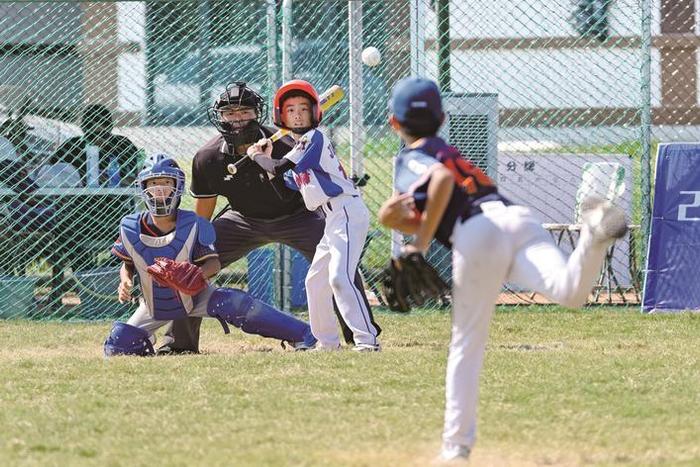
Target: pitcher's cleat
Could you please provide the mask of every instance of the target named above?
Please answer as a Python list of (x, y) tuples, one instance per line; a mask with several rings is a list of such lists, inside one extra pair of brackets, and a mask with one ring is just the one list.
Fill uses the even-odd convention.
[(590, 196), (581, 201), (581, 210), (583, 222), (588, 226), (593, 237), (594, 241), (601, 243), (615, 240), (621, 238), (627, 233), (628, 229), (627, 221), (624, 211), (607, 200), (594, 196)]
[(464, 462), (468, 461), (470, 454), (470, 448), (466, 446), (449, 443), (443, 443), (440, 455), (437, 459), (438, 463), (447, 464), (457, 463)]

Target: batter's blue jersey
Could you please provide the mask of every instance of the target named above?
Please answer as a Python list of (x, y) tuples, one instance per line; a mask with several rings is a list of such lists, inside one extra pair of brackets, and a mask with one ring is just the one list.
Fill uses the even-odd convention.
[(483, 171), (461, 156), (458, 150), (437, 137), (426, 138), (419, 147), (405, 148), (398, 155), (395, 167), (395, 190), (402, 194), (407, 192), (413, 195), (417, 211), (423, 213), (428, 197), (427, 189), (432, 174), (439, 165), (447, 167), (454, 176), (456, 186), (436, 232), (435, 238), (447, 247), (451, 247), (450, 237), (455, 224), (481, 212), (479, 207), (482, 202), (499, 200), (507, 204), (511, 204), (499, 194), (494, 183)]
[(291, 171), (296, 185), (301, 192), (307, 209), (314, 211), (332, 198), (344, 195), (358, 195), (359, 191), (348, 177), (333, 147), (331, 140), (320, 131), (313, 129), (303, 135), (292, 150), (283, 157), (295, 163), (295, 167)]

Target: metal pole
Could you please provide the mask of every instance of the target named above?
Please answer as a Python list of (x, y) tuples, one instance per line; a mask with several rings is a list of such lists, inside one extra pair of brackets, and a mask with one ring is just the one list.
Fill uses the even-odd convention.
[[(292, 31), (293, 17), (292, 0), (283, 0), (282, 9), (282, 81), (286, 82), (292, 79), (293, 75), (292, 62), (291, 58), (292, 54)], [(281, 309), (288, 311), (291, 309), (292, 273), (292, 250), (280, 244), (278, 249), (279, 257), (278, 261), (279, 297), (279, 305)]]
[(361, 0), (348, 0), (349, 28), (349, 95), (350, 117), (350, 145), (351, 175), (358, 179), (363, 176), (364, 129), (363, 120), (363, 73), (361, 57), (363, 45), (362, 37), (363, 33), (362, 11), (363, 5)]
[[(422, 77), (426, 75), (425, 56), (425, 13), (427, 0), (410, 0), (410, 68), (412, 76)], [(399, 231), (391, 230), (391, 251), (392, 257), (398, 257), (403, 243), (403, 236)], [(392, 181), (394, 187), (395, 185), (395, 169), (392, 172)]]
[[(277, 48), (276, 25), (276, 0), (267, 0), (266, 15), (267, 37), (267, 78), (270, 97), (279, 84), (278, 82), (277, 69)], [(271, 118), (271, 113), (268, 113), (268, 118)]]
[(198, 7), (199, 25), (197, 43), (199, 58), (198, 64), (199, 68), (198, 72), (200, 108), (206, 108), (210, 103), (211, 98), (212, 80), (210, 57), (210, 38), (211, 30), (210, 26), (211, 10), (210, 0), (201, 0)]
[(446, 92), (450, 91), (451, 84), (450, 71), (450, 17), (449, 6), (450, 0), (436, 0), (437, 13), (438, 45), (438, 80), (441, 91)]
[[(426, 62), (425, 41), (426, 34), (425, 29), (425, 21), (427, 5), (428, 0), (410, 0), (410, 68), (412, 76), (423, 77), (427, 74)], [(403, 235), (398, 231), (392, 229), (391, 236), (391, 251), (392, 257), (398, 257), (403, 243)], [(395, 185), (394, 175), (392, 173), (392, 181)]]
[(150, 2), (146, 2), (145, 37), (145, 41), (144, 45), (145, 55), (146, 80), (144, 122), (145, 125), (153, 125), (156, 121), (155, 114), (155, 85), (154, 80), (158, 70), (155, 57), (157, 53), (154, 40), (156, 24), (156, 7)]
[[(651, 49), (652, 43), (651, 20), (651, 0), (641, 0), (641, 84), (640, 88), (641, 100), (641, 142), (642, 152), (640, 161), (642, 198), (641, 203), (642, 212), (641, 229), (642, 241), (637, 244), (642, 246), (641, 258), (642, 264), (646, 264), (646, 247), (649, 238), (651, 222), (651, 128), (652, 121), (651, 108)], [(638, 252), (630, 252), (635, 255)]]
[(291, 56), (292, 54), (292, 16), (293, 12), (292, 7), (293, 0), (283, 0), (282, 9), (283, 14), (282, 21), (282, 76), (284, 82), (292, 79), (293, 73)]
[(425, 76), (426, 72), (425, 49), (425, 18), (426, 2), (429, 0), (411, 0), (410, 7), (410, 50), (411, 74), (414, 76)]

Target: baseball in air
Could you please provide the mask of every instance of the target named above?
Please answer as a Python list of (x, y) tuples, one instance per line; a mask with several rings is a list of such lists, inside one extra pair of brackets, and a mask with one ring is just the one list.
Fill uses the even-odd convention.
[(365, 65), (372, 67), (377, 66), (381, 61), (381, 55), (379, 51), (376, 47), (366, 47), (362, 52), (362, 60)]

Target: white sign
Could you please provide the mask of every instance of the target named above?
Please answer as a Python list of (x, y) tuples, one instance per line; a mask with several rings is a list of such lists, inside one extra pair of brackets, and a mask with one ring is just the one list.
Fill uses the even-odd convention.
[[(631, 212), (632, 165), (630, 157), (625, 154), (537, 153), (516, 153), (500, 152), (498, 158), (497, 181), (499, 192), (515, 203), (525, 205), (535, 210), (544, 224), (577, 224), (577, 193), (579, 198), (588, 193), (595, 193), (604, 197), (615, 197), (615, 203), (619, 206), (630, 216)], [(629, 267), (629, 243), (627, 237), (616, 243), (612, 264), (615, 277), (623, 288), (631, 285), (631, 278)], [(568, 254), (573, 250), (565, 233), (559, 246)]]

